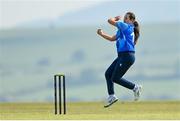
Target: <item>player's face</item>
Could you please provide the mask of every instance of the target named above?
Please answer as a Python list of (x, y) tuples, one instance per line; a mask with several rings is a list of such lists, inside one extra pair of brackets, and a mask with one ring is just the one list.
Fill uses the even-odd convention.
[(126, 14), (124, 17), (124, 22), (127, 23), (132, 23), (132, 22), (129, 17), (129, 14)]

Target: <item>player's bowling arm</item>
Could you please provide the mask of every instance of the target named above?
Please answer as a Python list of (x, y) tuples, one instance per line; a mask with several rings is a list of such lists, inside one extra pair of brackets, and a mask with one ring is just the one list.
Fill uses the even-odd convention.
[(108, 19), (108, 23), (114, 26), (116, 26), (117, 21), (120, 20), (120, 16), (116, 16), (116, 17)]

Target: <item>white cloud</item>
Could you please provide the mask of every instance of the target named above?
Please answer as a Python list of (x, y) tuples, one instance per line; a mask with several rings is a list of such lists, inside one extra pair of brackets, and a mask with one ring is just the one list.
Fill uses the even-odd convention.
[(49, 19), (57, 17), (66, 13), (69, 12), (87, 7), (97, 4), (103, 1), (87, 0), (86, 1), (80, 0), (0, 0), (0, 28), (10, 28), (22, 23), (40, 19)]

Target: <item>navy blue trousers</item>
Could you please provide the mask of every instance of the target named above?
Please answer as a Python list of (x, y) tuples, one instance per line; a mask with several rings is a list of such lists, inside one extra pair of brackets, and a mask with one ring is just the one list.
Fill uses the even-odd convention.
[(105, 74), (105, 76), (107, 84), (108, 94), (110, 95), (114, 94), (114, 83), (118, 84), (122, 86), (132, 90), (135, 86), (135, 84), (121, 77), (123, 77), (123, 76), (135, 61), (135, 54), (132, 52), (124, 52), (122, 53), (118, 53), (118, 56), (109, 67), (106, 71)]

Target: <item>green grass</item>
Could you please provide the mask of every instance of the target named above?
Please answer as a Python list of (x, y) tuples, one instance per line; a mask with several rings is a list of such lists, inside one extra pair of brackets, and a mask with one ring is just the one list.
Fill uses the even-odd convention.
[(143, 120), (150, 119), (180, 119), (180, 101), (161, 101), (163, 102), (157, 101), (159, 102), (156, 101), (152, 102), (119, 102), (108, 108), (103, 108), (103, 103), (101, 102), (90, 102), (68, 103), (67, 106), (67, 115), (54, 115), (54, 105), (49, 103), (0, 103), (0, 118), (1, 120), (10, 119), (17, 119), (15, 120), (24, 119), (42, 119), (40, 120), (47, 119), (105, 119), (103, 120), (112, 119), (110, 120), (117, 119), (145, 119)]

